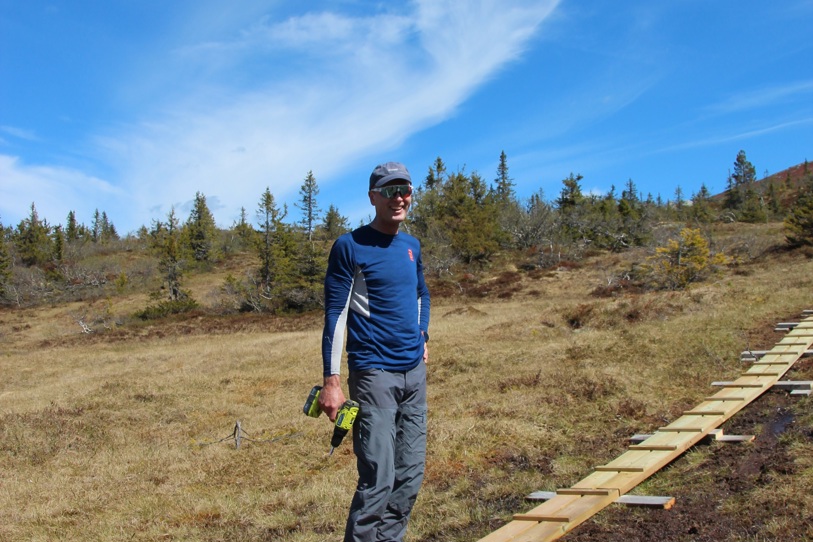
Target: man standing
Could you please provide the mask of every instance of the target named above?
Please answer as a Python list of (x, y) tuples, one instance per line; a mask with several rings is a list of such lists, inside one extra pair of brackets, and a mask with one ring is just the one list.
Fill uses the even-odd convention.
[(348, 382), (349, 396), (361, 405), (353, 430), (353, 442), (359, 477), (357, 488), (352, 501), (344, 538), (345, 542), (401, 541), (406, 531), (408, 519), (423, 479), (426, 450), (426, 369), (430, 298), (424, 279), (420, 244), (416, 238), (398, 229), (407, 217), (412, 195), (411, 177), (404, 164), (389, 162), (376, 167), (370, 176), (368, 196), (376, 211), (372, 222), (340, 237), (331, 249), (325, 281), (325, 322), (322, 345), (324, 383), (319, 399), (320, 408), (333, 420), (345, 399), (339, 376), (344, 336), (347, 332)]

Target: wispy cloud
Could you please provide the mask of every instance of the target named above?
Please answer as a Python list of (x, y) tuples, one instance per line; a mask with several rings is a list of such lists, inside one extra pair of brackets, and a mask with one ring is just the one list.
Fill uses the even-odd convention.
[(0, 131), (11, 136), (15, 138), (21, 139), (29, 141), (39, 141), (39, 139), (33, 131), (11, 126), (0, 126)]
[(811, 100), (813, 93), (813, 80), (796, 82), (780, 86), (772, 86), (753, 90), (730, 96), (724, 100), (709, 106), (708, 110), (712, 113), (725, 114), (767, 107), (786, 101), (798, 99)]
[[(558, 2), (508, 2), (484, 0), (461, 7), (456, 1), (423, 0), (411, 12), (357, 17), (332, 12), (312, 13), (282, 21), (262, 20), (225, 41), (202, 40), (178, 51), (192, 62), (202, 62), (217, 56), (223, 71), (240, 64), (249, 56), (285, 60), (276, 71), (273, 66), (249, 88), (233, 88), (218, 78), (206, 82), (221, 89), (216, 94), (203, 89), (163, 108), (172, 112), (100, 137), (98, 141), (119, 168), (137, 213), (188, 201), (197, 190), (217, 198), (235, 214), (241, 206), (252, 206), (267, 185), (279, 199), (297, 190), (308, 170), (314, 170), (321, 183), (329, 183), (343, 168), (368, 155), (392, 149), (411, 135), (454, 114), (456, 107), (495, 72), (521, 54), (529, 37)], [(302, 62), (307, 66), (289, 73), (285, 66)]]
[(62, 223), (70, 210), (75, 211), (80, 221), (89, 221), (95, 208), (105, 209), (104, 204), (127, 197), (123, 191), (103, 180), (69, 168), (25, 164), (17, 157), (0, 154), (0, 205), (1, 217), (6, 224), (10, 226), (9, 219), (15, 223), (34, 203), (41, 218), (48, 218), (52, 224)]

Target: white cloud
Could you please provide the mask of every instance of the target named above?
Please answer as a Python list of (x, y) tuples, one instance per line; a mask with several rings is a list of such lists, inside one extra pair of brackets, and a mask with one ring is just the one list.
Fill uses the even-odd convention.
[[(509, 2), (486, 0), (461, 5), (453, 1), (421, 0), (413, 13), (353, 17), (330, 12), (312, 13), (279, 22), (256, 22), (230, 41), (202, 40), (180, 51), (191, 62), (205, 63), (215, 53), (221, 66), (249, 66), (242, 62), (250, 55), (254, 66), (265, 66), (256, 57), (287, 58), (276, 71), (272, 62), (249, 88), (233, 86), (221, 78), (205, 79), (196, 91), (162, 108), (172, 113), (152, 114), (143, 124), (125, 126), (98, 139), (111, 162), (118, 165), (132, 212), (127, 221), (149, 223), (149, 210), (159, 208), (162, 214), (190, 199), (197, 190), (219, 202), (234, 215), (242, 205), (250, 209), (267, 185), (279, 201), (297, 190), (308, 170), (313, 170), (323, 188), (346, 167), (363, 157), (393, 148), (413, 134), (452, 115), (459, 104), (506, 63), (516, 59), (541, 21), (548, 16), (558, 2)], [(301, 61), (303, 70), (287, 71)]]
[(808, 100), (811, 98), (805, 95), (813, 94), (813, 79), (779, 86), (770, 86), (733, 95), (721, 102), (710, 106), (709, 110), (714, 113), (727, 114), (771, 106), (777, 103), (800, 98)]
[(103, 180), (69, 168), (49, 166), (33, 166), (22, 163), (18, 157), (0, 154), (0, 217), (5, 225), (15, 225), (28, 214), (32, 203), (34, 203), (40, 217), (48, 219), (51, 224), (63, 223), (69, 211), (75, 211), (80, 222), (90, 222), (95, 209), (105, 210), (105, 204), (113, 205), (125, 196), (122, 191)]

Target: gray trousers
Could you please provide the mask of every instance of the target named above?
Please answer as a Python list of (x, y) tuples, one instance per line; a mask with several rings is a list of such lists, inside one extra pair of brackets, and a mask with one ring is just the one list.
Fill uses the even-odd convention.
[(392, 372), (377, 370), (349, 372), (349, 396), (361, 405), (353, 429), (353, 441), (359, 476), (357, 488), (352, 501), (344, 538), (345, 542), (401, 542), (406, 531), (408, 519), (423, 479), (426, 451), (426, 367), (423, 361), (410, 372)]

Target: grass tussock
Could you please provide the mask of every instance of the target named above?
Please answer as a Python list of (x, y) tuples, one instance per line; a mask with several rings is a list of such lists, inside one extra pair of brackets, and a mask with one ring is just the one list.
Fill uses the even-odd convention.
[[(149, 323), (125, 319), (144, 298), (133, 297), (91, 306), (86, 302), (0, 313), (0, 374), (0, 540), (160, 540), (321, 542), (340, 539), (355, 480), (355, 459), (347, 442), (327, 458), (331, 427), (324, 417), (314, 420), (300, 412), (309, 389), (321, 379), (320, 314), (287, 319), (260, 315), (213, 316), (200, 312)], [(797, 319), (802, 309), (813, 308), (813, 261), (802, 254), (759, 250), (772, 256), (744, 262), (717, 278), (680, 291), (643, 292), (618, 289), (603, 297), (594, 291), (630, 264), (618, 255), (596, 256), (581, 264), (548, 271), (495, 271), (489, 279), (467, 278), (434, 299), (429, 369), (430, 414), (429, 453), (425, 481), (410, 528), (410, 540), (452, 542), (479, 539), (531, 505), (523, 500), (529, 492), (570, 486), (623, 451), (631, 434), (651, 431), (675, 418), (709, 394), (711, 381), (735, 378), (743, 369), (739, 351), (769, 347), (778, 337), (771, 329), (774, 322)], [(754, 445), (697, 447), (635, 491), (678, 496), (678, 508), (661, 513), (613, 507), (567, 536), (569, 540), (628, 540), (631, 535), (678, 541), (691, 530), (712, 540), (788, 539), (813, 533), (803, 519), (813, 516), (813, 437), (810, 401), (773, 392), (732, 419), (725, 431), (759, 434)], [(103, 314), (111, 328), (82, 334), (75, 317), (83, 312)], [(813, 361), (807, 359), (790, 378), (813, 379)], [(779, 434), (772, 434), (776, 411), (792, 417)], [(716, 239), (717, 247), (742, 245), (725, 230)], [(239, 449), (232, 435), (238, 419), (245, 434)]]

